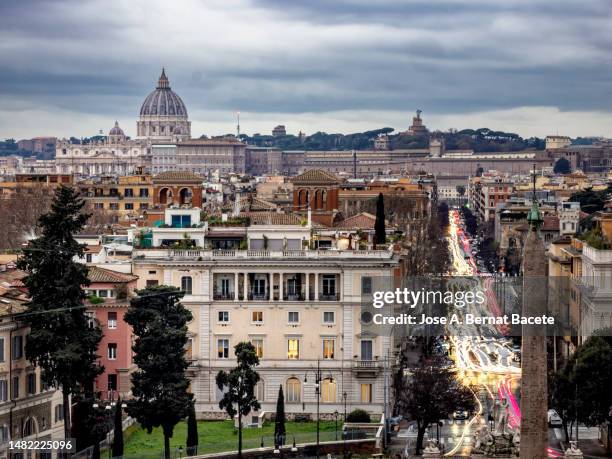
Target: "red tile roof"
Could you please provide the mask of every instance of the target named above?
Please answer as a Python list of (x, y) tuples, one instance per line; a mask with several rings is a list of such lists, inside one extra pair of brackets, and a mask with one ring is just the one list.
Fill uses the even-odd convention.
[(138, 276), (118, 272), (94, 266), (88, 267), (88, 276), (91, 283), (127, 283), (138, 279)]

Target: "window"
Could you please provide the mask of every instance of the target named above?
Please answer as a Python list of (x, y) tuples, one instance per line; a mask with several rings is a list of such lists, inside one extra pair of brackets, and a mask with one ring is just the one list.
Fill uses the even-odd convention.
[(15, 336), (13, 336), (12, 341), (12, 360), (18, 360), (22, 358), (23, 356), (23, 336), (19, 335)]
[(336, 288), (335, 290), (336, 284), (336, 280), (335, 275), (323, 275), (323, 296), (335, 296)]
[(288, 339), (288, 349), (287, 358), (290, 359), (299, 359), (299, 339), (295, 338), (290, 338), (292, 339)]
[(91, 253), (87, 253), (86, 256), (86, 261), (87, 263), (91, 263), (93, 258)]
[(11, 391), (12, 399), (16, 399), (19, 398), (19, 385), (20, 381), (19, 380), (19, 376), (14, 376), (12, 379), (12, 384)]
[(149, 190), (146, 188), (140, 188), (139, 191), (139, 196), (142, 197), (148, 197), (149, 195)]
[(94, 203), (94, 209), (104, 209), (104, 204), (102, 203)]
[(323, 358), (326, 359), (334, 359), (334, 354), (335, 340), (333, 339), (324, 339), (323, 342)]
[(86, 310), (85, 315), (87, 318), (87, 323), (89, 328), (94, 328), (96, 327), (95, 318), (95, 313), (92, 311), (87, 311)]
[(263, 339), (255, 339), (251, 340), (251, 344), (254, 346), (256, 354), (259, 359), (263, 358)]
[(33, 418), (28, 418), (24, 425), (23, 432), (23, 436), (26, 437), (36, 434), (36, 426), (35, 422)]
[(266, 283), (265, 279), (259, 278), (261, 279), (254, 279), (253, 284), (253, 295), (256, 296), (264, 296), (265, 294), (265, 289)]
[(64, 408), (63, 404), (59, 404), (55, 406), (54, 412), (54, 416), (55, 422), (59, 422), (64, 420)]
[(119, 208), (119, 207), (118, 203), (109, 203), (109, 209), (112, 210), (118, 210)]
[(263, 311), (252, 311), (252, 323), (257, 324), (263, 324)]
[(372, 401), (372, 384), (366, 383), (362, 383), (360, 386), (360, 390), (361, 402), (364, 403), (371, 403)]
[(117, 344), (115, 343), (109, 343), (108, 345), (107, 352), (107, 356), (109, 360), (116, 360), (117, 356)]
[(124, 207), (126, 211), (127, 210), (133, 210), (134, 208), (134, 204), (132, 203), (125, 203)]
[(372, 360), (372, 354), (373, 356), (372, 350), (373, 346), (372, 345), (372, 340), (361, 340), (361, 360)]
[(368, 276), (366, 277), (362, 277), (361, 282), (361, 286), (362, 294), (372, 294), (372, 278)]
[(34, 373), (28, 373), (26, 377), (27, 393), (28, 395), (32, 395), (36, 393), (36, 374)]
[(0, 443), (8, 442), (9, 440), (9, 430), (7, 425), (5, 424), (0, 427)]
[(222, 278), (220, 286), (221, 286), (221, 294), (223, 298), (228, 298), (230, 295), (230, 279), (226, 278)]
[(4, 362), (5, 361), (4, 344), (4, 338), (0, 338), (0, 362)]
[(107, 383), (107, 390), (110, 391), (116, 391), (117, 389), (117, 375), (115, 374), (108, 374)]
[(108, 329), (116, 329), (117, 327), (117, 312), (108, 312), (108, 316), (107, 325)]
[(223, 359), (228, 359), (229, 357), (229, 340), (227, 339), (217, 339), (218, 358)]
[(132, 197), (134, 196), (133, 189), (129, 188), (126, 188), (124, 191), (124, 196), (127, 197)]
[(140, 202), (139, 209), (144, 210), (148, 209), (148, 203), (141, 203)]
[(146, 281), (146, 285), (147, 287), (152, 286), (157, 286), (158, 284), (158, 280), (154, 279), (149, 279), (147, 280)]
[(185, 294), (191, 295), (192, 293), (192, 277), (188, 276), (183, 276), (181, 279), (181, 290), (185, 292)]
[(288, 314), (288, 323), (291, 324), (299, 324), (299, 312), (297, 311), (289, 311)]
[(265, 387), (264, 380), (260, 379), (258, 383), (256, 384), (254, 392), (255, 396), (258, 401), (264, 401), (265, 399)]
[(229, 311), (218, 311), (218, 322), (223, 323), (229, 323)]
[(301, 384), (298, 378), (292, 377), (287, 380), (286, 387), (286, 401), (288, 402), (299, 403), (301, 399)]
[(8, 399), (8, 384), (6, 379), (1, 379), (0, 382), (0, 401), (7, 401)]
[(336, 400), (337, 385), (335, 380), (331, 378), (325, 378), (321, 383), (321, 398), (323, 402), (335, 402)]
[(323, 323), (329, 325), (333, 325), (335, 322), (335, 313), (332, 311), (324, 311), (323, 314)]

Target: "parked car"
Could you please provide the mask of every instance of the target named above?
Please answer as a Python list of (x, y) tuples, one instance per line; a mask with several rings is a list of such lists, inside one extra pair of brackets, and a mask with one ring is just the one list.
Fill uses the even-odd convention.
[(562, 420), (558, 413), (553, 409), (549, 409), (551, 410), (548, 410), (548, 423), (550, 427), (561, 427), (562, 425)]
[(453, 418), (456, 420), (465, 420), (468, 418), (468, 414), (467, 411), (463, 410), (458, 410), (453, 413)]

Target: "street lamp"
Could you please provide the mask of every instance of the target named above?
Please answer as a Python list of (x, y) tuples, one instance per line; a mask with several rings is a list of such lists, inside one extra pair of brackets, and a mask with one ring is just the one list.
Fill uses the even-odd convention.
[[(343, 422), (345, 426), (346, 424), (347, 412), (347, 392), (343, 392), (342, 396), (343, 400), (344, 408), (344, 415)], [(344, 430), (344, 426), (343, 429), (343, 436), (342, 434), (343, 440), (343, 458), (346, 458), (346, 433)]]
[[(320, 396), (321, 392), (320, 388), (322, 379), (322, 372), (320, 368), (320, 360), (317, 359), (317, 367), (314, 373), (315, 375), (315, 391), (317, 406), (317, 413), (316, 436), (316, 455), (317, 459), (319, 458), (320, 432)], [(304, 382), (305, 386), (308, 382), (307, 377), (308, 372), (306, 372), (304, 378)]]

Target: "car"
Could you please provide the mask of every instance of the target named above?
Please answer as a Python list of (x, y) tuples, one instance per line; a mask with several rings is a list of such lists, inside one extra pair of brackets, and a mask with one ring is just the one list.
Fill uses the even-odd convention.
[(468, 417), (468, 413), (464, 410), (456, 410), (453, 414), (453, 419), (458, 420), (466, 420)]
[(548, 425), (551, 427), (558, 427), (562, 426), (562, 420), (558, 413), (553, 409), (549, 409), (548, 412)]

